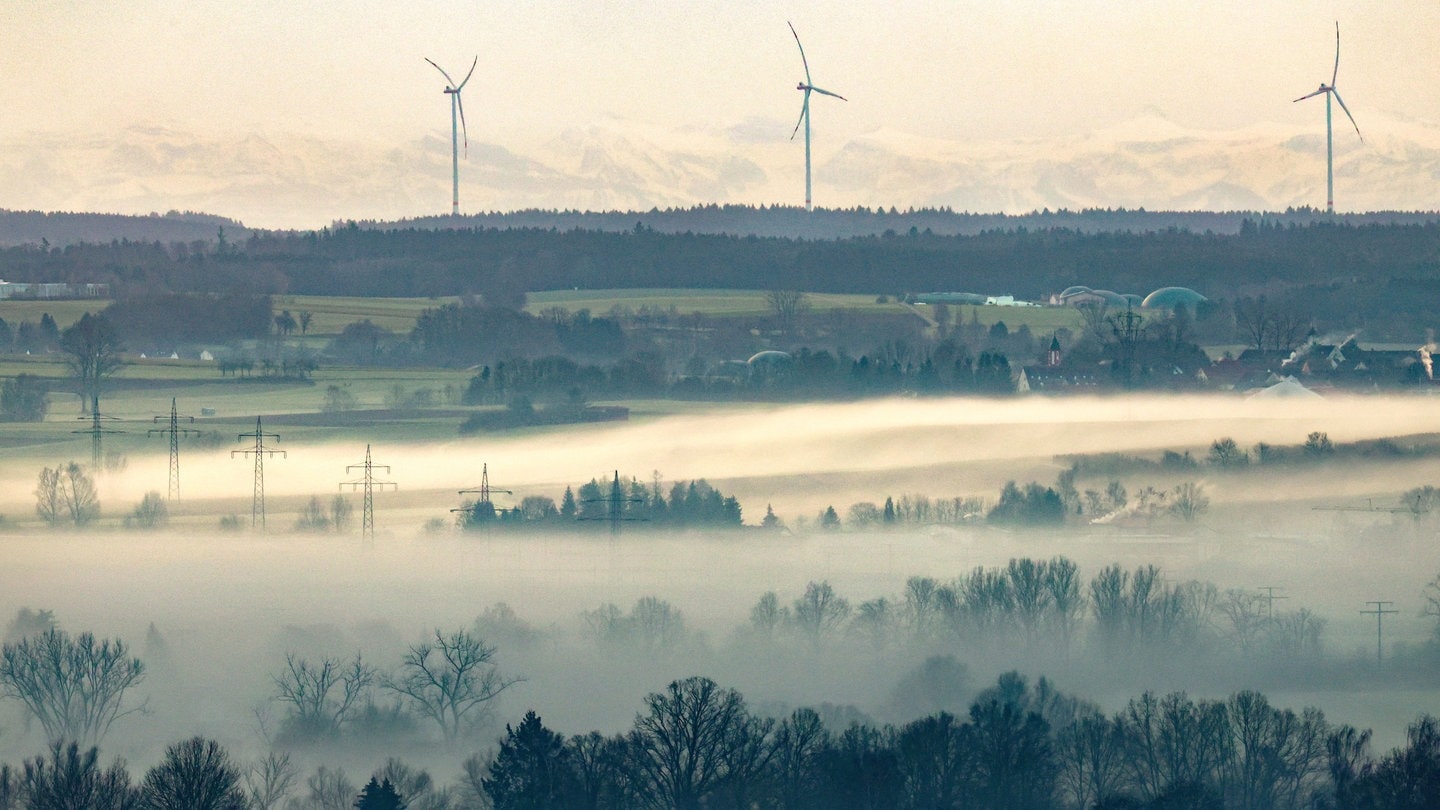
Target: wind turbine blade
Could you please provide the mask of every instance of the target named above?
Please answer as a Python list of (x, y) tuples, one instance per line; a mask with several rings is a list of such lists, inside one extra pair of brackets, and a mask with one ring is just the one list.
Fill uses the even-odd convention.
[(462, 97), (458, 90), (454, 94), (461, 123), (463, 142), (465, 153), (468, 160), (468, 128), (466, 128)]
[(472, 62), (472, 66), (469, 71), (459, 85), (455, 88), (457, 92), (462, 89), (472, 76), (478, 62), (478, 54)]
[(1334, 68), (1332, 75), (1331, 87), (1335, 86), (1336, 80), (1338, 76), (1338, 67), (1340, 52), (1340, 38), (1338, 24), (1338, 19), (1336, 22), (1336, 52)]
[(1357, 123), (1339, 95), (1338, 91), (1332, 89), (1332, 92), (1335, 98), (1355, 128), (1358, 136), (1364, 141), (1363, 135), (1359, 131)]
[(437, 69), (446, 79), (450, 87), (454, 88), (454, 82), (446, 71), (437, 64), (428, 58), (424, 59)]
[(1294, 100), (1296, 102), (1320, 95), (1331, 91), (1330, 87), (1321, 86), (1321, 88), (1311, 93)]
[(805, 99), (803, 103), (801, 112), (791, 136), (789, 140), (793, 140), (798, 132), (799, 127), (805, 120), (808, 114), (808, 107), (809, 91), (807, 90), (805, 95)]
[(849, 101), (846, 98), (836, 93), (816, 87), (811, 88), (816, 92), (828, 96), (834, 97), (844, 101)]
[(791, 23), (787, 20), (787, 26), (789, 26), (796, 41), (801, 55), (806, 77), (806, 85), (811, 84), (811, 80), (807, 62), (798, 34)]

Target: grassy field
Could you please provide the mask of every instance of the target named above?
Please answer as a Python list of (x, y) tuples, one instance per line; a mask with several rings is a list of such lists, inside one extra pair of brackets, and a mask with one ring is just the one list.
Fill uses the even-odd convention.
[[(106, 449), (139, 454), (162, 451), (160, 443), (146, 438), (154, 417), (167, 414), (173, 397), (182, 413), (197, 416), (197, 426), (232, 437), (260, 415), (284, 425), (287, 433), (305, 441), (332, 441), (381, 431), (388, 440), (427, 441), (453, 439), (463, 415), (457, 403), (472, 373), (465, 370), (429, 368), (374, 369), (323, 365), (308, 381), (222, 377), (214, 363), (184, 359), (131, 358), (112, 382), (102, 404), (104, 415), (121, 420), (106, 439)], [(0, 379), (27, 373), (52, 380), (51, 415), (40, 424), (0, 424), (0, 444), (9, 460), (30, 465), (62, 457), (88, 458), (91, 437), (73, 432), (85, 428), (65, 363), (59, 355), (0, 355)], [(636, 310), (643, 306), (681, 313), (701, 312), (712, 317), (761, 317), (768, 312), (764, 291), (662, 290), (541, 291), (530, 295), (527, 309), (534, 313), (556, 306), (602, 315), (618, 307)], [(347, 324), (365, 318), (400, 335), (409, 332), (423, 311), (458, 299), (395, 299), (322, 296), (276, 296), (275, 311), (310, 312), (314, 316), (307, 336), (291, 336), (290, 342), (319, 350)], [(977, 320), (986, 327), (1001, 319), (1013, 330), (1026, 323), (1039, 335), (1060, 327), (1079, 328), (1078, 314), (1067, 309), (951, 306), (952, 322)], [(62, 329), (86, 311), (102, 310), (107, 301), (0, 301), (0, 317), (13, 324), (51, 313)], [(908, 312), (908, 305), (861, 295), (808, 294), (812, 314), (843, 308), (873, 314)], [(629, 402), (635, 420), (720, 406), (664, 401)], [(342, 388), (354, 398), (353, 412), (336, 414), (322, 413), (330, 386)], [(407, 408), (405, 402), (423, 391), (432, 409)], [(928, 307), (913, 307), (922, 317), (930, 314)]]
[(39, 322), (44, 314), (50, 314), (61, 330), (71, 325), (87, 312), (97, 312), (109, 305), (110, 301), (101, 299), (40, 301), (4, 299), (0, 301), (0, 317), (14, 329), (23, 321)]
[(456, 297), (434, 298), (377, 298), (322, 296), (301, 296), (286, 295), (272, 297), (275, 313), (287, 310), (298, 319), (301, 312), (311, 312), (313, 319), (307, 334), (325, 337), (336, 335), (348, 324), (366, 319), (378, 326), (400, 334), (410, 333), (423, 310), (442, 306), (459, 301)]
[[(530, 292), (526, 309), (531, 315), (556, 306), (572, 312), (586, 308), (597, 317), (618, 309), (638, 310), (643, 306), (684, 315), (698, 312), (711, 317), (760, 317), (770, 313), (763, 290), (632, 289), (628, 290), (567, 290)], [(366, 319), (397, 334), (408, 334), (424, 310), (456, 302), (459, 298), (373, 298), (334, 296), (279, 295), (272, 298), (276, 313), (287, 310), (298, 319), (300, 312), (311, 312), (312, 320), (306, 335), (321, 338), (336, 336), (347, 324)], [(1083, 325), (1078, 313), (1068, 308), (1036, 307), (983, 307), (951, 305), (951, 320), (978, 318), (986, 327), (1003, 320), (1012, 329), (1026, 324), (1037, 333), (1064, 327), (1075, 329)], [(13, 326), (27, 320), (37, 322), (48, 312), (63, 330), (86, 312), (98, 312), (111, 302), (104, 299), (45, 301), (0, 301), (0, 318)], [(868, 295), (806, 293), (810, 313), (823, 313), (841, 309), (867, 314), (892, 314), (906, 311), (907, 306), (891, 299), (883, 303)], [(914, 310), (927, 314), (931, 308), (920, 305)]]

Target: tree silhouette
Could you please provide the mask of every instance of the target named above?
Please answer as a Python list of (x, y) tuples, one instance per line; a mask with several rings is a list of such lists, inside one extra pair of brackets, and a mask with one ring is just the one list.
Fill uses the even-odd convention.
[(123, 710), (124, 693), (143, 679), (146, 669), (138, 658), (129, 657), (129, 648), (119, 639), (98, 641), (88, 632), (73, 637), (57, 628), (0, 647), (0, 695), (19, 700), (40, 724), (51, 741), (66, 739), (95, 743), (103, 737), (115, 720), (135, 710)]
[(78, 384), (78, 392), (82, 399), (82, 413), (98, 409), (98, 400), (105, 380), (119, 371), (123, 365), (120, 354), (124, 346), (112, 323), (105, 316), (86, 313), (60, 335), (59, 344), (64, 355), (67, 368)]
[(407, 806), (388, 778), (379, 783), (373, 775), (357, 798), (353, 806), (358, 810), (404, 810)]
[(139, 795), (131, 786), (128, 772), (118, 760), (107, 769), (101, 770), (98, 764), (98, 748), (92, 747), (82, 753), (76, 742), (64, 743), (57, 740), (52, 742), (47, 756), (43, 754), (25, 762), (17, 792), (20, 806), (32, 810), (134, 810), (140, 808)]
[(506, 725), (506, 733), (489, 767), (490, 777), (483, 779), (483, 788), (496, 810), (540, 810), (570, 806), (578, 787), (564, 737), (548, 729), (533, 711), (528, 711), (517, 727)]
[(197, 736), (168, 748), (164, 759), (147, 773), (141, 786), (141, 803), (146, 810), (248, 810), (248, 801), (240, 785), (240, 773), (224, 750), (218, 743)]
[(463, 629), (446, 636), (436, 629), (433, 640), (410, 646), (398, 676), (384, 680), (385, 686), (401, 695), (422, 715), (436, 722), (448, 743), (455, 743), (463, 732), (481, 719), (488, 703), (518, 680), (502, 677), (493, 661), (497, 649)]

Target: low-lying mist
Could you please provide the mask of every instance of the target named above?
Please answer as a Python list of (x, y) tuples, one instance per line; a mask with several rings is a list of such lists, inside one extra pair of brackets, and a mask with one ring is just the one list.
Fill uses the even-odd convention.
[[(48, 530), (33, 522), (36, 470), (4, 466), (6, 566), (0, 567), (0, 611), (50, 608), (63, 629), (125, 639), (152, 668), (141, 690), (149, 711), (118, 720), (105, 749), (147, 765), (173, 740), (201, 732), (248, 756), (262, 751), (280, 724), (275, 681), (289, 651), (312, 659), (362, 656), (380, 669), (395, 668), (406, 649), (439, 629), (489, 632), (502, 672), (525, 679), (498, 699), (496, 722), (470, 749), (479, 750), (530, 707), (563, 732), (617, 732), (630, 724), (643, 696), (675, 678), (701, 674), (742, 691), (755, 707), (832, 703), (885, 722), (958, 705), (1009, 668), (1050, 677), (1066, 691), (1113, 706), (1147, 688), (1221, 696), (1241, 688), (1263, 688), (1277, 704), (1317, 704), (1338, 721), (1377, 728), (1377, 745), (1399, 743), (1405, 723), (1433, 705), (1440, 685), (1404, 674), (1372, 682), (1376, 620), (1360, 613), (1367, 600), (1392, 600), (1401, 612), (1385, 620), (1386, 656), (1413, 664), (1434, 637), (1434, 619), (1424, 615), (1424, 588), (1440, 571), (1436, 524), (1426, 515), (1314, 509), (1396, 503), (1400, 492), (1435, 481), (1436, 464), (1423, 457), (1225, 471), (1201, 467), (1124, 475), (1131, 490), (1197, 480), (1210, 496), (1210, 510), (1197, 521), (1019, 531), (975, 523), (818, 531), (817, 511), (907, 495), (994, 498), (1006, 480), (1050, 482), (1067, 466), (1057, 455), (1205, 451), (1216, 438), (1295, 445), (1320, 430), (1337, 443), (1440, 432), (1440, 413), (1429, 399), (1366, 397), (1299, 403), (1179, 396), (1112, 399), (912, 400), (817, 405), (729, 407), (677, 416), (634, 415), (632, 422), (417, 445), (374, 436), (372, 453), (401, 491), (375, 494), (377, 534), (372, 548), (353, 534), (293, 533), (297, 511), (312, 494), (330, 499), (364, 453), (363, 443), (281, 444), (290, 454), (265, 464), (269, 532), (248, 531), (252, 464), (223, 450), (182, 452), (182, 500), (164, 531), (124, 531), (114, 521), (150, 490), (166, 491), (165, 455), (131, 455), (124, 470), (97, 476), (105, 518), (92, 530)], [(1229, 591), (1278, 587), (1275, 614), (1307, 610), (1323, 621), (1323, 644), (1298, 657), (1280, 649), (1236, 653), (1233, 626), (1217, 607), (1206, 614), (1205, 643), (1142, 642), (1120, 657), (1097, 653), (1090, 607), (1070, 646), (1011, 624), (915, 638), (897, 631), (880, 642), (846, 626), (821, 639), (756, 639), (752, 611), (768, 591), (786, 608), (823, 582), (858, 615), (862, 605), (884, 598), (900, 623), (911, 577), (948, 584), (1015, 559), (1074, 560), (1083, 585), (1109, 565), (1160, 567), (1160, 587), (1213, 583), (1217, 606)], [(484, 463), (501, 506), (619, 472), (648, 484), (653, 470), (667, 482), (703, 478), (740, 500), (752, 528), (770, 503), (791, 529), (660, 532), (635, 523), (613, 538), (602, 525), (558, 532), (456, 532), (449, 510), (462, 503), (455, 490), (477, 486)], [(602, 607), (628, 613), (646, 596), (679, 613), (684, 633), (663, 643), (606, 640)], [(12, 703), (0, 728), (0, 759), (16, 764), (44, 743)], [(934, 655), (951, 656), (968, 671), (968, 682), (934, 695), (914, 685), (917, 668)], [(348, 758), (357, 774), (377, 767), (376, 751), (315, 752), (314, 762)], [(436, 747), (423, 753), (447, 779), (463, 757)], [(217, 531), (220, 516), (240, 515), (243, 531)], [(496, 621), (498, 602), (513, 610), (514, 620)]]

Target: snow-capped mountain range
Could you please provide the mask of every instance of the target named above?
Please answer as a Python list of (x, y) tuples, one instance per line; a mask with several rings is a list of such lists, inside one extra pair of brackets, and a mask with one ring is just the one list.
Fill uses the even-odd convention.
[[(1148, 116), (1106, 129), (1033, 140), (969, 141), (880, 129), (837, 144), (816, 131), (815, 202), (820, 207), (949, 207), (958, 211), (1019, 213), (1047, 208), (1146, 208), (1152, 210), (1272, 210), (1325, 204), (1325, 135), (1322, 125), (1302, 130), (1271, 123), (1225, 132), (1186, 129), (1158, 116)], [(310, 228), (345, 219), (391, 220), (450, 211), (450, 143), (438, 134), (387, 145), (279, 134), (208, 137), (172, 127), (130, 127), (77, 140), (53, 135), (12, 136), (0, 148), (0, 209), (137, 213), (178, 209), (224, 214), (259, 228)], [(723, 203), (803, 204), (804, 144), (787, 139), (788, 127), (779, 122), (749, 121), (718, 130), (662, 130), (628, 121), (605, 120), (551, 137), (504, 145), (472, 141), (461, 165), (461, 212), (530, 209), (635, 210)], [(1364, 143), (1352, 131), (1336, 129), (1336, 207), (1341, 211), (1440, 209), (1440, 125), (1368, 112)]]

